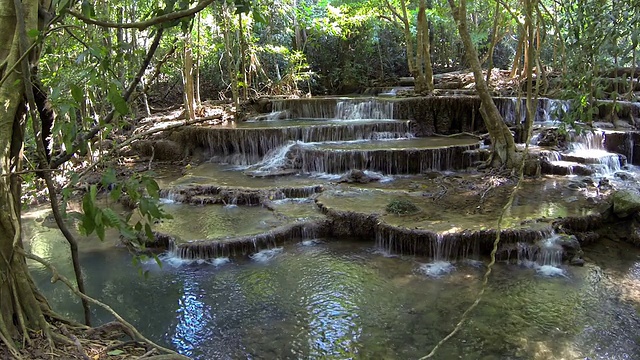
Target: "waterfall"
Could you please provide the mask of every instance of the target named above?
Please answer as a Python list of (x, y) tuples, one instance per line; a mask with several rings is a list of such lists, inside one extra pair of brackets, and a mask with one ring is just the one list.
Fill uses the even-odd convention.
[(389, 101), (370, 98), (355, 99), (335, 98), (319, 98), (315, 99), (295, 99), (273, 100), (272, 111), (277, 112), (289, 118), (318, 119), (337, 119), (348, 120), (371, 119), (393, 119), (393, 102)]
[(300, 148), (301, 166), (302, 171), (308, 173), (320, 173), (341, 174), (353, 169), (375, 171), (386, 175), (403, 174), (416, 174), (433, 171), (459, 170), (465, 168), (465, 151), (473, 149), (477, 149), (480, 145), (461, 145), (436, 148), (402, 150), (398, 149), (358, 150), (337, 150), (329, 148), (320, 148), (309, 146)]
[(238, 128), (212, 128), (199, 131), (194, 141), (202, 144), (209, 152), (214, 162), (225, 163), (236, 165), (249, 165), (258, 163), (265, 155), (291, 142), (328, 142), (376, 139), (380, 138), (393, 139), (405, 138), (411, 135), (411, 121), (379, 121), (377, 122), (366, 122), (322, 123), (312, 126), (297, 126)]
[(598, 174), (605, 175), (610, 175), (620, 170), (623, 162), (619, 154), (611, 153), (604, 148), (604, 144), (605, 136), (604, 132), (587, 132), (576, 137), (571, 145), (571, 151), (563, 156), (564, 160), (575, 161), (587, 164), (592, 164)]

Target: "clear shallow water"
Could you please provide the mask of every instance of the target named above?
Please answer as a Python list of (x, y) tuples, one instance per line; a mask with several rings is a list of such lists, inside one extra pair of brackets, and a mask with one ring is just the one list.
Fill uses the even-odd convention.
[[(168, 263), (162, 268), (149, 261), (141, 267), (149, 273), (146, 279), (139, 275), (126, 251), (112, 247), (114, 242), (100, 243), (83, 238), (81, 257), (90, 294), (107, 303), (133, 323), (146, 335), (196, 359), (312, 358), (337, 359), (415, 359), (426, 354), (454, 326), (462, 312), (472, 303), (479, 288), (484, 268), (476, 264), (454, 263), (455, 269), (438, 277), (426, 276), (420, 267), (430, 260), (385, 256), (365, 242), (330, 241), (293, 244), (249, 258), (203, 264)], [(600, 262), (583, 267), (565, 269), (567, 277), (544, 277), (534, 270), (513, 265), (497, 264), (486, 296), (459, 334), (441, 348), (437, 359), (572, 359), (588, 357), (592, 359), (640, 359), (638, 298), (628, 296), (631, 290), (640, 286), (638, 251), (629, 249), (611, 250), (620, 244), (595, 249)], [(57, 230), (42, 228), (26, 218), (26, 236), (34, 252), (54, 262), (67, 277), (72, 275), (64, 241)], [(32, 266), (36, 281), (58, 311), (79, 320), (80, 306), (63, 287), (49, 284), (49, 274), (39, 267)], [(102, 321), (112, 320), (102, 310), (93, 309), (94, 317)]]
[(284, 221), (277, 218), (272, 211), (260, 206), (251, 207), (247, 206), (239, 207), (235, 206), (211, 205), (204, 206), (169, 203), (163, 205), (163, 209), (174, 218), (165, 220), (153, 226), (154, 230), (175, 236), (184, 241), (206, 239), (233, 237), (262, 233), (284, 224)]

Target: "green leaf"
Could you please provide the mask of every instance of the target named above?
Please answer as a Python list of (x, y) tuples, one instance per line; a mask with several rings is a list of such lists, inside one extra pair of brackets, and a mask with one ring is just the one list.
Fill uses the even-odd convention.
[(155, 238), (153, 232), (149, 223), (145, 223), (145, 231), (146, 235), (149, 240), (154, 240)]
[(112, 83), (109, 88), (108, 96), (107, 97), (114, 107), (119, 114), (124, 115), (129, 114), (129, 109), (125, 100), (121, 95), (117, 85)]
[(89, 2), (88, 0), (84, 0), (81, 5), (82, 14), (88, 17), (95, 17), (95, 9), (93, 3)]
[(113, 201), (115, 201), (119, 200), (122, 194), (122, 187), (121, 185), (118, 185), (110, 191), (110, 196)]
[(149, 178), (145, 181), (146, 185), (146, 188), (149, 194), (152, 198), (157, 200), (159, 197), (159, 190), (160, 190), (159, 186), (156, 181), (150, 178)]
[(142, 215), (145, 216), (149, 213), (150, 206), (149, 199), (147, 198), (141, 198), (139, 204), (139, 209)]
[(37, 38), (40, 34), (40, 31), (36, 29), (32, 29), (27, 32), (27, 34), (28, 36), (33, 39)]
[(103, 188), (106, 189), (111, 185), (117, 182), (115, 171), (114, 169), (110, 168), (103, 175), (101, 181)]
[(155, 261), (160, 268), (162, 268), (162, 263), (158, 256), (156, 254), (152, 253), (152, 256)]
[(81, 226), (84, 231), (84, 235), (90, 235), (94, 231), (95, 227), (94, 218), (95, 208), (90, 195), (88, 193), (83, 196), (83, 203), (82, 205), (83, 209), (83, 213), (84, 213), (82, 217)]
[(79, 105), (83, 103), (84, 99), (84, 93), (82, 89), (78, 86), (75, 84), (70, 84), (71, 93), (73, 98), (76, 102)]
[(105, 237), (105, 233), (106, 227), (102, 224), (98, 224), (95, 229), (97, 235), (101, 241), (104, 241)]
[(106, 208), (102, 210), (103, 218), (105, 224), (112, 227), (120, 227), (122, 221), (116, 212), (114, 211), (110, 208)]
[(114, 350), (107, 352), (107, 355), (111, 356), (115, 356), (119, 355), (124, 354), (124, 351), (119, 349), (115, 349), (117, 350)]

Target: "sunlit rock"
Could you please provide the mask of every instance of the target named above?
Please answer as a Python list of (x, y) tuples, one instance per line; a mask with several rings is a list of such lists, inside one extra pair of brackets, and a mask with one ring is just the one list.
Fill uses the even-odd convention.
[(621, 218), (625, 218), (630, 216), (640, 211), (640, 195), (637, 191), (626, 189), (620, 190), (614, 193), (612, 198), (613, 208), (613, 212), (617, 217)]

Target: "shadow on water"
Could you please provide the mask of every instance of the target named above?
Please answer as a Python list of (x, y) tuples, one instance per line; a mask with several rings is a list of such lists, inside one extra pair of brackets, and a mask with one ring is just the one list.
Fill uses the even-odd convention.
[[(288, 245), (281, 249), (264, 251), (251, 258), (239, 258), (202, 264), (181, 262), (167, 263), (160, 269), (152, 260), (141, 265), (149, 276), (141, 277), (126, 250), (114, 248), (114, 235), (104, 244), (91, 239), (81, 239), (81, 257), (89, 293), (112, 306), (146, 335), (196, 359), (283, 358), (343, 358), (410, 359), (422, 356), (454, 327), (463, 311), (474, 301), (485, 269), (483, 264), (457, 262), (453, 271), (438, 278), (430, 278), (420, 271), (420, 265), (429, 259), (383, 255), (368, 243), (331, 239)], [(530, 269), (504, 264), (497, 264), (484, 299), (458, 335), (440, 349), (438, 359), (631, 359), (640, 358), (638, 298), (631, 296), (640, 286), (638, 249), (619, 248), (619, 244), (603, 243), (586, 250), (594, 259), (584, 268), (565, 268), (567, 277), (544, 277)], [(26, 238), (33, 252), (52, 261), (68, 276), (72, 274), (64, 240), (57, 230), (45, 227), (25, 216)], [(80, 304), (61, 286), (49, 283), (49, 276), (43, 268), (31, 264), (32, 271), (38, 285), (58, 311), (78, 320), (81, 315)], [(103, 310), (93, 308), (94, 317), (102, 322), (111, 320)]]

